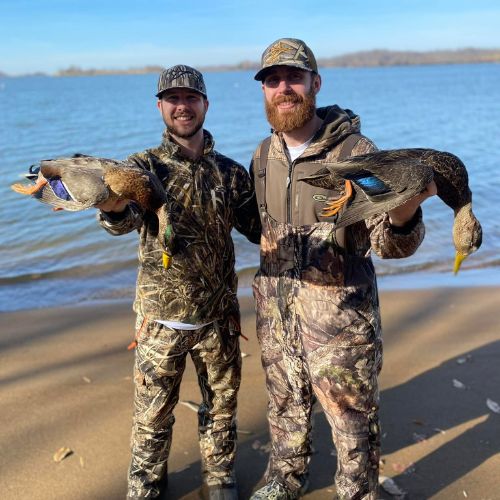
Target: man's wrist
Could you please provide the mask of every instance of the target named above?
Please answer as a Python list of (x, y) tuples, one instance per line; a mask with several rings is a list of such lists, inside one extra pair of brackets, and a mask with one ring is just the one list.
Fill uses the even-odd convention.
[(397, 234), (408, 234), (412, 232), (416, 225), (420, 222), (422, 215), (422, 211), (421, 207), (418, 207), (413, 216), (405, 222), (401, 223), (401, 221), (394, 220), (389, 216), (389, 223), (393, 232)]

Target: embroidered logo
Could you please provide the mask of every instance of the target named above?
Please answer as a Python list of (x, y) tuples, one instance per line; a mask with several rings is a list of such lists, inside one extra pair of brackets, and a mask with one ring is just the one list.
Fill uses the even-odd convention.
[(325, 195), (319, 194), (315, 194), (311, 197), (316, 201), (319, 202), (323, 202), (323, 203), (327, 201), (327, 197)]
[(285, 53), (290, 52), (292, 48), (288, 45), (287, 45), (282, 42), (278, 42), (278, 43), (271, 47), (266, 56), (265, 65), (273, 65), (277, 63), (281, 59), (281, 55)]

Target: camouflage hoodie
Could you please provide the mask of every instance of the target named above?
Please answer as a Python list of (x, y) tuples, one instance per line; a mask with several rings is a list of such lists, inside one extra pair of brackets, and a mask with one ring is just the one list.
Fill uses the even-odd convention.
[(244, 167), (215, 151), (213, 139), (209, 132), (204, 131), (205, 142), (203, 155), (194, 161), (183, 156), (179, 147), (165, 130), (162, 143), (159, 147), (134, 154), (127, 159), (127, 163), (146, 169), (156, 174), (165, 188), (168, 196), (166, 207), (170, 215), (174, 233), (172, 265), (166, 270), (162, 264), (162, 249), (156, 236), (158, 231), (158, 219), (154, 213), (142, 213), (137, 205), (131, 202), (123, 213), (99, 213), (100, 224), (111, 234), (118, 235), (137, 229), (140, 235), (139, 256), (139, 268), (134, 309), (138, 314), (154, 319), (174, 320), (197, 324), (209, 322), (231, 314), (238, 317), (237, 288), (237, 278), (234, 268), (235, 257), (231, 231), (233, 226), (255, 244), (260, 240), (260, 225), (253, 186), (248, 173)]

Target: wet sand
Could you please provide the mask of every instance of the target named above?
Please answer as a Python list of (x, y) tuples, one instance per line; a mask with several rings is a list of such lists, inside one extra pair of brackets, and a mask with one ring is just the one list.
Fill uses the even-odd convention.
[[(132, 372), (133, 352), (126, 349), (133, 336), (134, 317), (129, 304), (106, 305), (24, 311), (0, 314), (0, 495), (3, 500), (35, 499), (120, 499), (125, 497), (133, 394)], [(500, 415), (489, 409), (486, 403), (488, 398), (500, 404), (500, 287), (469, 287), (408, 291), (382, 291), (381, 296), (385, 346), (384, 366), (381, 376), (381, 410), (383, 433), (383, 475), (393, 477), (399, 487), (407, 491), (410, 499), (500, 499), (498, 474), (500, 470)], [(268, 440), (264, 380), (255, 333), (255, 317), (251, 298), (242, 296), (243, 332), (250, 340), (242, 340), (242, 351), (248, 355), (243, 362), (243, 378), (239, 401), (239, 448), (237, 464), (240, 498), (247, 499), (259, 481), (266, 465)], [(196, 413), (186, 405), (179, 404), (175, 411), (174, 439), (169, 464), (169, 499), (196, 498), (200, 482)], [(315, 414), (314, 453), (311, 465), (311, 488), (305, 499), (330, 499), (334, 494), (333, 479), (335, 460), (328, 424), (318, 408)], [(188, 363), (181, 390), (181, 401), (199, 402), (200, 398), (192, 364)], [(53, 454), (62, 447), (70, 448), (73, 453), (59, 463), (54, 462)], [(379, 498), (394, 498), (382, 490)]]

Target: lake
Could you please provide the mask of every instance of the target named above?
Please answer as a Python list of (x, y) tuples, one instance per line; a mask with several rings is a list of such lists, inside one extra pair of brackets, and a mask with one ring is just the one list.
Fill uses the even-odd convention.
[[(163, 123), (156, 107), (156, 74), (62, 78), (44, 77), (0, 78), (0, 191), (1, 201), (0, 312), (96, 301), (132, 299), (135, 287), (137, 240), (136, 233), (114, 238), (98, 227), (94, 210), (76, 213), (52, 212), (50, 208), (11, 191), (10, 184), (17, 182), (30, 165), (44, 159), (80, 153), (124, 160), (129, 154), (157, 145), (161, 139)], [(463, 269), (456, 277), (451, 273), (454, 251), (451, 236), (453, 212), (437, 198), (425, 201), (424, 212), (427, 234), (424, 242), (415, 255), (403, 260), (375, 260), (381, 287), (409, 288), (428, 286), (498, 285), (500, 281), (499, 263), (500, 230), (495, 203), (500, 195), (500, 172), (498, 148), (500, 135), (500, 64), (417, 66), (374, 68), (332, 68), (320, 70), (323, 83), (318, 99), (318, 106), (333, 104), (352, 109), (361, 116), (362, 132), (381, 148), (424, 147), (449, 151), (460, 157), (468, 167), (475, 211), (483, 226), (484, 235), (482, 248), (463, 264)], [(248, 167), (254, 148), (270, 131), (264, 115), (260, 84), (253, 80), (253, 71), (209, 73), (205, 75), (210, 105), (205, 126), (215, 137), (216, 149)], [(248, 287), (253, 273), (247, 270), (258, 265), (258, 249), (235, 232), (237, 267), (242, 273), (242, 286)]]

